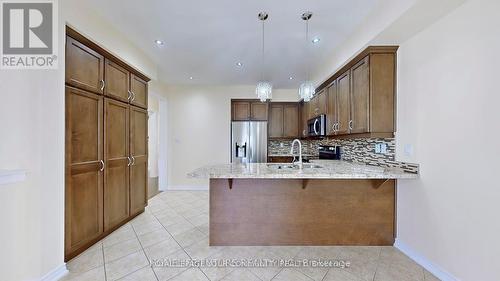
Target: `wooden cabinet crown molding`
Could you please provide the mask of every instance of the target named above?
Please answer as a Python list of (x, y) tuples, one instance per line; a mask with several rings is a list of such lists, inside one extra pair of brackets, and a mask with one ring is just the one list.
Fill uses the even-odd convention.
[(66, 35), (74, 39), (92, 49), (103, 56), (113, 61), (148, 83), (151, 79), (140, 71), (134, 67), (126, 63), (121, 59), (107, 50), (105, 48), (89, 39), (74, 29), (66, 25)]

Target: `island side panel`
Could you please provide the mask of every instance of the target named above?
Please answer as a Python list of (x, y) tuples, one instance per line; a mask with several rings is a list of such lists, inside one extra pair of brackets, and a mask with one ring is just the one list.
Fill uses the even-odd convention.
[(351, 180), (249, 179), (210, 179), (210, 225), (209, 240), (211, 246), (290, 245), (393, 245), (395, 234), (395, 180), (378, 180), (356, 179)]

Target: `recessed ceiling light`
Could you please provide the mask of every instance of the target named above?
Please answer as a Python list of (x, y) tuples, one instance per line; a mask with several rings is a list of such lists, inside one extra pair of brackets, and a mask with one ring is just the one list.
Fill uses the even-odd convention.
[(294, 78), (293, 77), (289, 77), (289, 80), (293, 80)]
[(164, 46), (164, 42), (160, 40), (156, 40), (154, 41), (156, 45), (160, 47)]
[(244, 65), (240, 62), (238, 62), (235, 64), (239, 67), (242, 67)]
[(191, 77), (188, 78), (191, 80), (195, 79), (191, 76)]
[(314, 44), (315, 44), (320, 42), (320, 38), (317, 37), (313, 39), (312, 42)]

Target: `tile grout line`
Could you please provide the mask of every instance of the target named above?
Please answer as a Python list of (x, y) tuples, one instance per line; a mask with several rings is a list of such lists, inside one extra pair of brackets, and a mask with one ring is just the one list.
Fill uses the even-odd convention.
[[(144, 248), (138, 236), (136, 230), (135, 232), (135, 227), (131, 224), (132, 229), (134, 232), (139, 243), (139, 245), (140, 245), (144, 255), (148, 261), (149, 265), (150, 266), (157, 281), (159, 281), (159, 279), (155, 272), (152, 268), (151, 263), (146, 253), (145, 252)], [(147, 266), (145, 266), (125, 276), (123, 277), (125, 277), (142, 269), (146, 267)]]
[(105, 281), (107, 281), (106, 263), (105, 257), (104, 254), (104, 243), (101, 242), (101, 249), (103, 260), (103, 261), (104, 277)]
[[(152, 214), (155, 218), (164, 228), (174, 240), (181, 248), (190, 259), (193, 260), (193, 258), (185, 249), (174, 237), (168, 230), (159, 220), (154, 213)], [(187, 222), (195, 228), (201, 233), (205, 236), (207, 236), (203, 233), (193, 224), (185, 217), (181, 214), (176, 211), (175, 210), (171, 205), (166, 202), (161, 198), (160, 199), (160, 200), (177, 214), (187, 221)], [(198, 267), (195, 267), (208, 279), (206, 280), (211, 280), (206, 274), (205, 272)], [(179, 275), (186, 271), (182, 271), (182, 272), (172, 277), (172, 278)], [(222, 279), (228, 275), (229, 274), (227, 274), (222, 277)], [(186, 246), (188, 247), (195, 244), (195, 243), (190, 244), (192, 245)]]

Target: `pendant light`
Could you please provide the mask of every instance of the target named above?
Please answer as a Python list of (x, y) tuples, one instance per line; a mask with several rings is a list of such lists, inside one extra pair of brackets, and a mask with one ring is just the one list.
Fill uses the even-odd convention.
[[(309, 79), (309, 62), (307, 62), (306, 65), (306, 80), (300, 85), (299, 90), (299, 94), (300, 98), (307, 102), (311, 100), (315, 93), (315, 88), (313, 83)], [(312, 17), (312, 13), (310, 12), (306, 12), (301, 15), (302, 21), (303, 19), (306, 23), (306, 52), (309, 53), (309, 21)]]
[(256, 88), (256, 94), (262, 103), (272, 98), (272, 85), (271, 83), (264, 80), (265, 55), (265, 32), (264, 34), (265, 28), (265, 22), (268, 18), (268, 14), (266, 12), (262, 12), (258, 14), (258, 18), (262, 21), (262, 52), (261, 75), (261, 79)]

